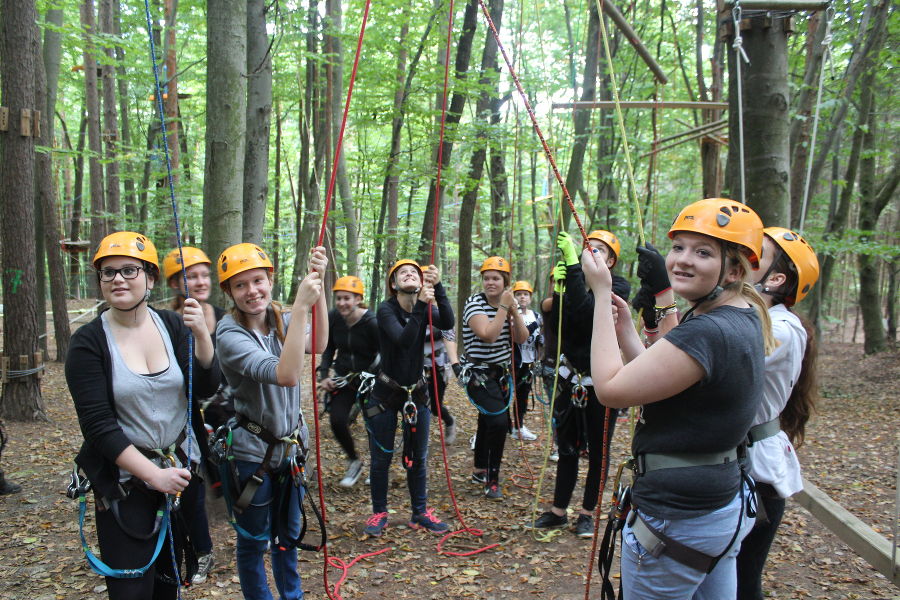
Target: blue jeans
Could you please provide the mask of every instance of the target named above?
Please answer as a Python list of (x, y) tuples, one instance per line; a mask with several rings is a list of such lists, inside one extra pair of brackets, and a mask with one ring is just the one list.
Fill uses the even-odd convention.
[[(382, 402), (389, 409), (366, 420), (370, 441), (370, 489), (373, 509), (373, 513), (387, 512), (387, 496), (389, 467), (392, 459), (399, 411), (390, 408), (392, 397), (376, 398), (374, 393), (367, 402), (367, 407)], [(412, 468), (407, 471), (407, 481), (413, 515), (424, 513), (427, 507), (427, 462), (430, 420), (431, 413), (427, 405), (417, 399), (417, 426), (412, 441), (415, 458)], [(404, 421), (403, 428), (410, 427)], [(405, 393), (402, 399), (405, 403)]]
[[(700, 517), (676, 520), (665, 520), (654, 518), (639, 512), (647, 524), (689, 547), (712, 556), (718, 556), (728, 547), (727, 551), (711, 573), (707, 574), (683, 565), (663, 553), (656, 559), (646, 551), (637, 540), (630, 526), (626, 525), (623, 534), (621, 569), (623, 593), (628, 600), (648, 599), (659, 600), (683, 600), (687, 598), (698, 600), (734, 600), (737, 591), (736, 558), (743, 539), (751, 529), (754, 521), (746, 515), (746, 507), (742, 508), (742, 494), (738, 493), (729, 504)], [(744, 486), (743, 501), (745, 506), (751, 492)], [(735, 531), (739, 525), (740, 516), (740, 530), (735, 538)]]
[[(265, 553), (269, 545), (268, 541), (255, 540), (238, 535), (236, 550), (236, 563), (242, 592), (245, 599), (252, 600), (269, 600), (273, 598), (268, 585), (264, 562)], [(271, 477), (267, 472), (248, 507), (240, 514), (235, 513), (235, 519), (239, 525), (253, 535), (259, 535), (270, 530), (273, 517), (274, 501), (274, 491)], [(297, 566), (297, 549), (282, 550), (272, 546), (271, 553), (272, 570), (277, 591), (283, 600), (298, 600), (304, 597)], [(290, 536), (295, 537), (299, 535), (300, 527), (300, 515), (297, 494), (301, 493), (299, 489), (290, 484), (289, 508), (287, 523)], [(242, 487), (258, 467), (259, 463), (235, 459)]]

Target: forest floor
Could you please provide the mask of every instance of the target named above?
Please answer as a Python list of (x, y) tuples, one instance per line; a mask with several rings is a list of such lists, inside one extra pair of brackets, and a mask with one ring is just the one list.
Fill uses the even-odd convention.
[[(387, 553), (357, 562), (340, 590), (343, 598), (496, 598), (582, 599), (591, 543), (566, 530), (548, 543), (535, 541), (524, 525), (531, 515), (536, 486), (529, 481), (525, 457), (537, 479), (543, 457), (542, 442), (507, 441), (503, 503), (487, 501), (469, 481), (471, 457), (467, 441), (474, 429), (474, 413), (455, 383), (449, 386), (447, 404), (459, 418), (463, 432), (448, 452), (454, 490), (467, 524), (486, 530), (483, 543), (467, 535), (450, 539), (446, 549), (461, 551), (490, 542), (500, 546), (469, 558), (437, 554), (438, 538), (407, 527), (409, 506), (403, 472), (398, 464), (392, 469), (389, 501), (393, 510), (385, 537), (367, 540), (360, 531), (371, 510), (368, 489), (362, 482), (348, 491), (337, 485), (345, 466), (327, 425), (323, 422), (323, 473), (329, 523), (330, 553), (348, 562), (361, 554), (389, 548)], [(76, 503), (65, 496), (65, 486), (81, 436), (59, 363), (50, 363), (42, 384), (49, 423), (6, 423), (10, 441), (2, 460), (8, 477), (24, 486), (22, 493), (0, 498), (0, 597), (33, 600), (106, 598), (104, 580), (88, 569), (78, 539)], [(820, 357), (822, 401), (808, 428), (806, 444), (798, 451), (807, 478), (881, 534), (890, 538), (896, 492), (897, 438), (900, 427), (900, 352), (864, 357), (860, 344), (825, 344)], [(790, 502), (772, 549), (765, 578), (768, 597), (782, 599), (900, 599), (900, 592), (796, 503)], [(210, 498), (210, 516), (217, 565), (206, 583), (184, 591), (184, 599), (241, 598), (234, 562), (235, 534), (225, 520), (221, 500)], [(430, 459), (430, 504), (442, 518), (457, 527), (443, 471), (439, 438), (434, 421)], [(302, 552), (300, 568), (308, 598), (324, 598), (321, 554)], [(630, 440), (628, 423), (620, 422), (614, 435), (614, 466), (625, 457)], [(541, 490), (541, 511), (551, 501), (555, 463), (550, 463)], [(542, 430), (542, 412), (538, 405), (525, 421), (532, 430)], [(364, 448), (365, 431), (359, 422), (353, 427), (358, 447)], [(595, 570), (590, 597), (599, 598), (600, 590)], [(336, 568), (328, 571), (332, 584), (341, 576)], [(313, 531), (307, 541), (319, 539)], [(573, 498), (580, 501), (580, 486)], [(96, 539), (89, 527), (88, 540)], [(603, 506), (609, 505), (608, 489)]]

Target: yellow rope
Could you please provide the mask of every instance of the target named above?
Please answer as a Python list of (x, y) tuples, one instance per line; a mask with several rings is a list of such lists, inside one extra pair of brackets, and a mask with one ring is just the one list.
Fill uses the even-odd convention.
[(635, 206), (635, 217), (638, 228), (639, 241), (641, 245), (645, 245), (645, 240), (641, 207), (638, 199), (629, 146), (618, 91), (615, 73), (612, 61), (605, 21), (602, 9), (602, 0), (595, 0), (599, 16), (599, 21), (606, 59), (606, 63), (610, 78), (610, 83), (616, 110), (617, 118), (625, 156), (630, 196)]

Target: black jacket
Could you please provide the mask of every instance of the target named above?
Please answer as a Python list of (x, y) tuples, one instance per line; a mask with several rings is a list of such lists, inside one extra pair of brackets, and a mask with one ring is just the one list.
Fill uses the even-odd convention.
[[(94, 488), (104, 497), (115, 498), (119, 496), (118, 485), (119, 472), (115, 460), (131, 443), (117, 421), (112, 384), (112, 360), (100, 316), (78, 329), (72, 337), (65, 364), (66, 381), (73, 399), (84, 441), (75, 461), (84, 471)], [(193, 396), (191, 422), (202, 453), (207, 451), (206, 435), (197, 399), (212, 396), (218, 388), (221, 374), (215, 357), (209, 369), (204, 369), (194, 360)], [(173, 350), (186, 382), (188, 378), (188, 329), (184, 324), (181, 316), (171, 311), (152, 309), (161, 317), (172, 342)]]
[[(425, 335), (428, 323), (427, 304), (417, 299), (412, 312), (406, 312), (400, 305), (396, 298), (392, 297), (380, 304), (377, 313), (378, 328), (380, 337), (381, 371), (400, 385), (406, 386), (415, 384), (422, 376), (423, 371)], [(453, 328), (455, 321), (453, 311), (442, 284), (438, 283), (435, 287), (435, 302), (431, 309), (434, 328), (444, 330)], [(377, 381), (375, 391), (385, 393), (393, 392), (384, 382)]]
[(328, 376), (329, 368), (333, 368), (337, 375), (367, 371), (371, 368), (379, 353), (379, 336), (377, 320), (372, 312), (367, 310), (359, 320), (352, 326), (348, 326), (345, 320), (335, 308), (329, 312), (329, 336), (328, 343), (321, 359), (321, 364), (317, 369), (320, 379)]

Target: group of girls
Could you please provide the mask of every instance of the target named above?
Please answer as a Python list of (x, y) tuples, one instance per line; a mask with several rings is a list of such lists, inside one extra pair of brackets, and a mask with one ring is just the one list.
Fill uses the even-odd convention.
[[(673, 245), (665, 258), (649, 245), (638, 249), (641, 287), (633, 302), (643, 319), (646, 345), (632, 325), (627, 281), (610, 273), (621, 253), (621, 242), (610, 231), (593, 231), (579, 261), (577, 244), (565, 233), (557, 239), (563, 261), (553, 269), (553, 293), (541, 303), (542, 320), (530, 308), (532, 289), (525, 281), (512, 285), (509, 261), (490, 256), (481, 266), (482, 291), (467, 298), (462, 317), (463, 356), (456, 355), (454, 314), (437, 268), (401, 259), (387, 272), (388, 297), (373, 314), (362, 304), (363, 282), (351, 276), (336, 281), (334, 311), (327, 313), (322, 286), (327, 262), (323, 248), (313, 248), (290, 312), (272, 300), (273, 266), (263, 248), (250, 243), (225, 249), (216, 262), (219, 284), (234, 304), (228, 314), (208, 304), (211, 261), (197, 248), (172, 252), (164, 263), (167, 282), (178, 294), (170, 312), (146, 304), (161, 273), (154, 243), (140, 233), (118, 232), (104, 238), (93, 259), (100, 291), (109, 308), (74, 334), (65, 372), (85, 440), (76, 461), (93, 487), (100, 556), (112, 573), (106, 582), (110, 598), (174, 598), (179, 582), (196, 575), (196, 563), (184, 559), (185, 572), (177, 573), (167, 539), (157, 544), (161, 515), (172, 506), (176, 548), (187, 558), (186, 543), (211, 567), (212, 552), (198, 467), (207, 456), (201, 401), (229, 391), (215, 402), (229, 419), (226, 467), (220, 473), (237, 534), (237, 571), (245, 598), (271, 598), (263, 560), (268, 549), (278, 592), (284, 598), (303, 597), (297, 563), (304, 486), (299, 478), (309, 441), (299, 387), (305, 354), (325, 352), (317, 383), (327, 397), (333, 432), (348, 460), (341, 486), (352, 487), (362, 474), (362, 463), (348, 428), (358, 399), (368, 435), (372, 510), (363, 532), (380, 537), (388, 525), (388, 479), (398, 421), (402, 422), (401, 462), (406, 471), (411, 510), (408, 526), (439, 534), (449, 529), (429, 506), (426, 476), (431, 413), (444, 417), (446, 438), (456, 437), (457, 425), (441, 401), (445, 386), (435, 371), (451, 365), (478, 413), (472, 477), (488, 499), (502, 499), (501, 466), (507, 434), (529, 438), (523, 418), (541, 332), (561, 341), (561, 356), (547, 343), (559, 372), (553, 417), (559, 456), (553, 504), (532, 526), (565, 527), (581, 454), (588, 456), (588, 471), (575, 534), (588, 538), (619, 408), (640, 407), (632, 445), (631, 511), (623, 530), (621, 584), (627, 598), (735, 598), (761, 598), (761, 572), (788, 497), (803, 487), (792, 442), (801, 442), (814, 393), (812, 337), (789, 308), (807, 294), (819, 275), (814, 252), (800, 235), (782, 228), (764, 228), (752, 210), (732, 200), (708, 199), (684, 207), (668, 233)], [(675, 296), (691, 305), (679, 321)]]
[[(203, 507), (203, 485), (198, 468), (206, 455), (206, 433), (198, 399), (214, 398), (223, 380), (232, 389), (236, 424), (228, 443), (237, 474), (234, 484), (254, 492), (235, 519), (236, 529), (246, 532), (237, 539), (237, 569), (245, 598), (271, 598), (264, 567), (270, 528), (278, 521), (283, 539), (295, 540), (300, 534), (300, 486), (289, 472), (308, 436), (300, 406), (300, 380), (305, 352), (322, 352), (329, 334), (321, 282), (327, 263), (322, 247), (311, 251), (308, 274), (300, 282), (292, 311), (286, 312), (272, 300), (273, 266), (265, 252), (255, 244), (239, 244), (224, 251), (217, 261), (219, 285), (235, 304), (228, 315), (207, 304), (211, 263), (199, 249), (186, 248), (169, 256), (164, 264), (170, 285), (182, 294), (170, 311), (151, 308), (147, 302), (161, 275), (155, 244), (142, 234), (122, 231), (105, 237), (93, 258), (100, 292), (109, 309), (75, 333), (66, 362), (66, 376), (84, 438), (76, 462), (94, 491), (97, 534), (109, 598), (176, 598), (179, 583), (190, 582), (197, 572), (196, 552), (206, 557), (207, 571), (212, 565), (212, 548)], [(278, 592), (285, 598), (302, 598), (295, 544), (271, 544), (272, 568)], [(307, 329), (308, 312), (317, 304), (319, 342), (313, 349)], [(159, 533), (164, 514), (177, 524), (170, 537)], [(176, 279), (187, 279), (190, 298)], [(286, 507), (286, 516), (274, 515), (275, 507)]]

